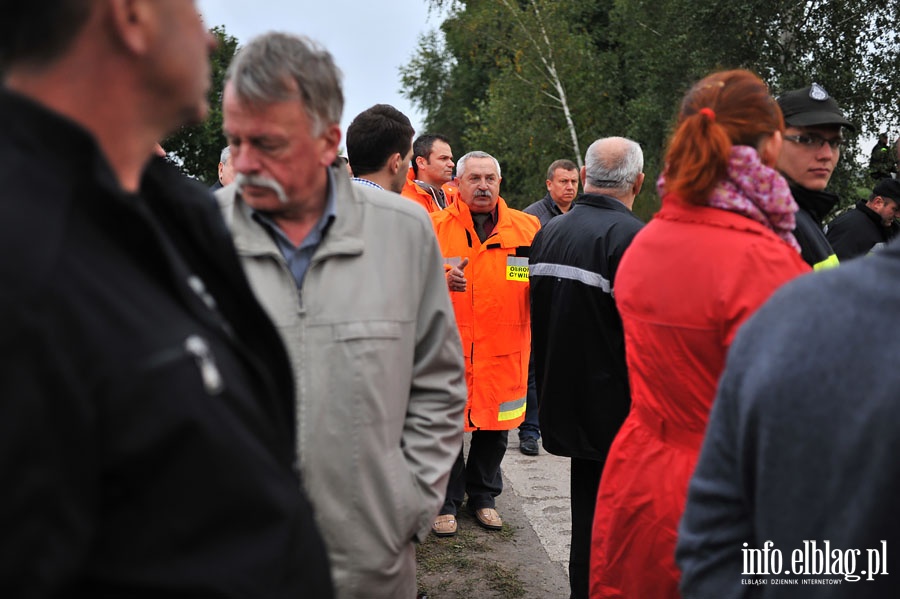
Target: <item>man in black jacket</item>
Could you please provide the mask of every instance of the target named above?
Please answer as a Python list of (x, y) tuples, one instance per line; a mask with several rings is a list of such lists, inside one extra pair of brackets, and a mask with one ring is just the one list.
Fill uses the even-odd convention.
[(820, 84), (814, 83), (808, 87), (784, 93), (777, 98), (785, 119), (784, 143), (776, 166), (789, 182), (792, 194), (800, 209), (797, 213), (794, 235), (800, 245), (802, 258), (816, 270), (836, 266), (838, 259), (822, 231), (822, 220), (838, 203), (838, 195), (824, 191), (840, 158), (840, 150), (843, 143), (842, 126), (854, 132), (855, 128), (843, 115), (837, 103)]
[(643, 224), (630, 210), (644, 180), (641, 146), (631, 140), (615, 137), (596, 140), (588, 149), (581, 175), (585, 191), (567, 214), (550, 220), (538, 233), (532, 245), (530, 264), (532, 342), (543, 444), (547, 452), (571, 457), (570, 496), (572, 519), (569, 572), (572, 598), (587, 598), (591, 533), (596, 495), (608, 450), (631, 405), (626, 366), (624, 332), (613, 298), (614, 279), (621, 257)]
[(542, 199), (534, 202), (522, 211), (537, 217), (543, 227), (552, 218), (566, 213), (571, 207), (578, 193), (579, 181), (579, 173), (577, 165), (570, 160), (562, 159), (552, 162), (548, 169), (546, 183), (547, 193)]
[(153, 152), (157, 141), (179, 126), (205, 117), (212, 38), (203, 26), (193, 1), (44, 0), (5, 4), (0, 29), (0, 161), (0, 312), (0, 532), (0, 597), (198, 597), (269, 598), (332, 596), (328, 562), (295, 468), (292, 375), (278, 334), (253, 296), (214, 202), (202, 185), (190, 182)]
[[(569, 210), (578, 193), (579, 173), (577, 165), (572, 160), (560, 159), (553, 162), (548, 168), (546, 181), (547, 193), (544, 198), (533, 203), (522, 211), (537, 217), (542, 227), (555, 217), (563, 214)], [(535, 456), (539, 454), (538, 442), (540, 438), (538, 411), (539, 407), (535, 382), (533, 356), (529, 359), (528, 386), (526, 400), (526, 414), (524, 422), (519, 427), (519, 443), (520, 452), (526, 455)]]
[(878, 183), (867, 201), (861, 200), (857, 202), (855, 209), (849, 210), (832, 221), (826, 228), (826, 236), (841, 262), (879, 249), (900, 231), (900, 226), (894, 220), (900, 210), (900, 182), (890, 178), (885, 178)]

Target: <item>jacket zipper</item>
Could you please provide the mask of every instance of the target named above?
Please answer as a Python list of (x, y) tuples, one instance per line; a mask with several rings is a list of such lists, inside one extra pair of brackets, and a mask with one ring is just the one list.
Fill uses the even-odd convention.
[(216, 365), (214, 357), (206, 340), (198, 335), (191, 335), (185, 339), (184, 346), (185, 350), (194, 358), (200, 371), (201, 377), (205, 390), (211, 395), (219, 394), (224, 389), (224, 385), (222, 377)]

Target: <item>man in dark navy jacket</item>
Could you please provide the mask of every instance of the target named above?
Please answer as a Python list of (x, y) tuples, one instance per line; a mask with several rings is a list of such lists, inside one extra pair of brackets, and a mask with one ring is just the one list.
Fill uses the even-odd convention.
[(868, 200), (858, 200), (855, 209), (849, 210), (836, 218), (826, 227), (826, 236), (841, 261), (879, 250), (900, 232), (900, 227), (894, 219), (900, 212), (900, 182), (891, 178), (885, 178), (876, 185)]
[[(562, 215), (570, 209), (577, 195), (579, 183), (579, 171), (576, 164), (566, 159), (554, 160), (548, 168), (546, 181), (547, 193), (544, 198), (533, 203), (522, 211), (537, 217), (543, 227), (553, 218)], [(533, 356), (529, 361), (528, 385), (525, 420), (519, 428), (520, 453), (535, 456), (539, 454), (538, 441), (540, 437), (538, 414), (538, 405), (533, 360)]]
[(643, 182), (643, 156), (639, 145), (631, 140), (615, 137), (597, 140), (588, 148), (581, 174), (585, 192), (568, 213), (550, 220), (536, 235), (530, 257), (532, 343), (543, 445), (549, 453), (571, 457), (571, 493), (572, 525), (569, 572), (572, 599), (588, 597), (588, 571), (593, 515), (600, 476), (610, 446), (630, 407), (623, 328), (613, 297), (615, 274), (623, 254), (643, 224), (630, 210)]
[(0, 597), (222, 597), (249, 598), (332, 597), (331, 582), (323, 545), (295, 471), (293, 385), (289, 364), (278, 334), (253, 296), (216, 207), (203, 186), (188, 181), (161, 157), (152, 158), (157, 141), (180, 125), (204, 118), (209, 77), (208, 53), (214, 45), (192, 1), (40, 0), (4, 3), (0, 25), (0, 162), (0, 370)]

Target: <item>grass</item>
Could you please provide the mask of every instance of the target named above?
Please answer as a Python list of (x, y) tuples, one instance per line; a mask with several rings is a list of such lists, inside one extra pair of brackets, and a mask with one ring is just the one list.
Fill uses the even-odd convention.
[(463, 517), (457, 536), (440, 538), (431, 535), (416, 548), (419, 591), (437, 599), (467, 598), (474, 596), (488, 596), (485, 592), (492, 592), (489, 596), (504, 599), (516, 599), (526, 595), (525, 587), (518, 575), (518, 569), (506, 567), (494, 559), (491, 554), (495, 551), (515, 550), (504, 546), (515, 537), (515, 531), (505, 523), (501, 531), (488, 531), (478, 528), (474, 519)]

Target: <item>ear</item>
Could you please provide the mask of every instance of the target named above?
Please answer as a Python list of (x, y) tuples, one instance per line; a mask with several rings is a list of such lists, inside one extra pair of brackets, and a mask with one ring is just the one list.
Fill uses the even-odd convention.
[(396, 175), (399, 171), (401, 167), (402, 160), (402, 156), (398, 153), (393, 153), (388, 159), (386, 163), (388, 167), (388, 170), (391, 175)]
[(580, 170), (580, 177), (582, 185), (582, 189), (586, 183), (586, 167), (582, 166)]
[(341, 139), (341, 132), (339, 124), (334, 123), (326, 126), (324, 131), (319, 137), (321, 145), (320, 162), (321, 166), (329, 167), (334, 162), (338, 154), (339, 146)]
[(109, 0), (109, 18), (112, 24), (112, 29), (117, 40), (121, 45), (136, 55), (146, 55), (151, 46), (153, 27), (156, 14), (153, 6), (154, 2), (147, 0)]
[(553, 182), (549, 179), (547, 179), (546, 182), (546, 187), (548, 191), (549, 192), (551, 188), (551, 183)]
[(762, 163), (773, 168), (781, 152), (783, 140), (781, 131), (776, 131), (770, 135), (764, 136), (760, 141), (757, 150)]
[(632, 192), (635, 197), (640, 193), (643, 183), (645, 179), (645, 173), (639, 173), (635, 180), (635, 182), (632, 188)]

